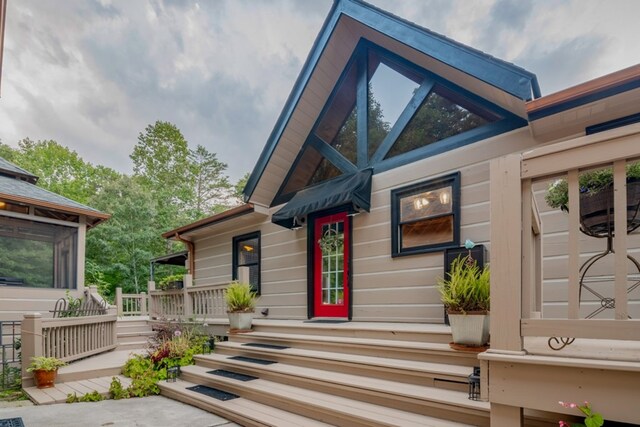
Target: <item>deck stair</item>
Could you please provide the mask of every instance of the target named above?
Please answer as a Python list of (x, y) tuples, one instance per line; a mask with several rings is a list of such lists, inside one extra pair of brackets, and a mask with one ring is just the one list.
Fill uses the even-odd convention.
[[(314, 323), (259, 320), (255, 322), (254, 333), (230, 335), (230, 341), (217, 343), (214, 354), (196, 356), (196, 365), (182, 368), (180, 379), (173, 383), (161, 383), (162, 394), (222, 415), (243, 425), (298, 425), (323, 425), (316, 422), (340, 426), (457, 426), (463, 425), (489, 426), (489, 403), (468, 400), (467, 377), (477, 363), (476, 354), (456, 352), (448, 347), (451, 336), (448, 327), (437, 325), (418, 325), (351, 323)], [(221, 401), (187, 389), (195, 385), (201, 385), (236, 395), (236, 399)], [(273, 418), (256, 416), (253, 411), (273, 411)], [(288, 421), (288, 417), (305, 417), (305, 421)]]
[(142, 349), (147, 348), (148, 338), (153, 335), (152, 327), (149, 323), (147, 317), (119, 317), (117, 323), (117, 334), (118, 350), (129, 350)]

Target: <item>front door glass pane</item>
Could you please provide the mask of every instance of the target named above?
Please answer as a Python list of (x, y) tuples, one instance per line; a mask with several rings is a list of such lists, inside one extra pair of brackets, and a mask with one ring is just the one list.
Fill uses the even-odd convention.
[(322, 226), (322, 236), (321, 240), (334, 242), (330, 245), (323, 245), (322, 250), (322, 305), (340, 305), (344, 303), (344, 222), (329, 223)]

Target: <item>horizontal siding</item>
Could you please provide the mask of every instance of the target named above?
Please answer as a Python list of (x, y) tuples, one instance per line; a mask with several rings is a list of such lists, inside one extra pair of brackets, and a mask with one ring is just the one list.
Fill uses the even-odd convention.
[[(66, 290), (58, 289), (42, 289), (15, 287), (9, 287), (5, 286), (0, 288), (0, 321), (15, 320), (22, 320), (25, 313), (40, 313), (44, 317), (51, 317), (51, 311), (53, 310), (58, 299), (66, 297)], [(82, 291), (72, 291), (71, 295), (75, 297), (82, 297)]]

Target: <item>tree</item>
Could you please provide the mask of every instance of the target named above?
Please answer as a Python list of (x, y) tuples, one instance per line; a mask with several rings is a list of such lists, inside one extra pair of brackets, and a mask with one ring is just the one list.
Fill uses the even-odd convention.
[(216, 154), (209, 152), (203, 145), (198, 145), (195, 150), (190, 150), (189, 155), (190, 183), (193, 189), (193, 198), (191, 201), (191, 210), (190, 215), (192, 220), (196, 220), (212, 213), (220, 212), (228, 208), (232, 194), (231, 185), (226, 175), (224, 175), (227, 165), (217, 159)]
[(234, 186), (234, 197), (237, 198), (239, 203), (242, 203), (244, 200), (244, 190), (248, 181), (250, 174), (248, 171), (242, 178), (240, 178)]
[(106, 185), (100, 193), (90, 200), (90, 204), (97, 209), (113, 214), (111, 218), (87, 234), (87, 259), (91, 275), (108, 284), (105, 288), (107, 294), (113, 295), (116, 285), (122, 285), (124, 292), (139, 292), (146, 289), (146, 282), (149, 277), (149, 260), (162, 252), (164, 242), (153, 222), (156, 212), (154, 202), (149, 194), (136, 178), (122, 176), (121, 178)]

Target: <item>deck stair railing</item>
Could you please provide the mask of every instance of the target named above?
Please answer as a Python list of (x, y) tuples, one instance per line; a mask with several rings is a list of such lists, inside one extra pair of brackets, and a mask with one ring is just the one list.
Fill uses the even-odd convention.
[[(200, 318), (205, 319), (226, 318), (225, 292), (228, 284), (199, 285), (193, 286), (192, 275), (186, 274), (183, 281), (183, 289), (175, 290), (155, 290), (155, 282), (149, 282), (149, 312), (151, 318), (180, 319)], [(238, 270), (239, 282), (249, 282), (249, 269), (241, 266)]]
[[(627, 166), (640, 158), (640, 125), (633, 125), (603, 133), (591, 135), (539, 148), (523, 154), (514, 154), (494, 160), (491, 165), (491, 224), (501, 224), (491, 230), (492, 306), (491, 351), (523, 351), (523, 337), (549, 337), (549, 347), (559, 343), (559, 348), (571, 343), (576, 338), (640, 341), (640, 320), (631, 318), (632, 307), (629, 303), (629, 296), (638, 286), (629, 274), (635, 264), (629, 254), (630, 236), (626, 233), (633, 231), (637, 213), (628, 208), (628, 198)], [(613, 202), (607, 214), (612, 222), (609, 226), (610, 266), (614, 272), (609, 278), (610, 296), (597, 302), (605, 305), (611, 318), (589, 316), (594, 311), (585, 307), (585, 282), (584, 273), (590, 261), (581, 260), (580, 243), (581, 232), (586, 234), (580, 215), (581, 191), (579, 180), (581, 172), (609, 167), (613, 174)], [(557, 179), (565, 179), (568, 187), (567, 265), (566, 272), (567, 284), (565, 298), (567, 309), (565, 318), (549, 318), (543, 314), (543, 227), (536, 203), (535, 190)]]
[(122, 293), (122, 288), (118, 287), (116, 290), (116, 303), (118, 316), (147, 316), (149, 312), (149, 297), (145, 292), (141, 292), (138, 294), (126, 294)]

